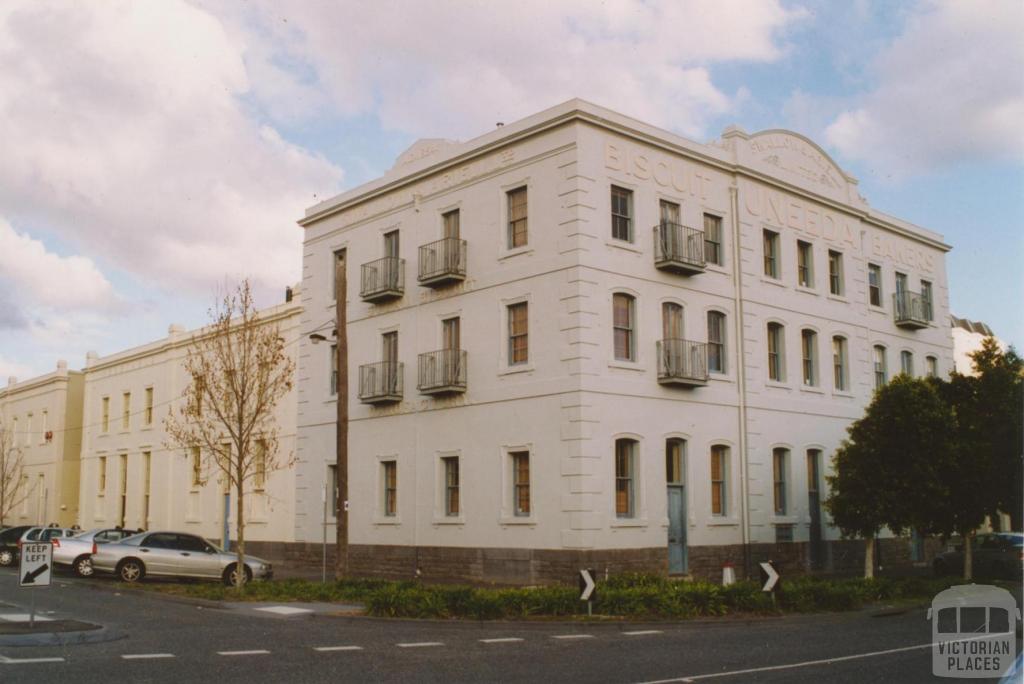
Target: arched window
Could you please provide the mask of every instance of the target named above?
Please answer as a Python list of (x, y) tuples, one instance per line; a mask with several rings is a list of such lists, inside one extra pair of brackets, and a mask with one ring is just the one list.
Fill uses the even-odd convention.
[(887, 381), (888, 377), (886, 353), (885, 347), (880, 345), (874, 345), (873, 350), (875, 389), (881, 388)]
[(805, 329), (801, 331), (801, 343), (802, 365), (803, 384), (806, 386), (817, 386), (819, 382), (818, 378), (817, 357), (817, 335), (813, 330)]
[(681, 485), (685, 484), (685, 453), (686, 441), (680, 438), (669, 438), (666, 442), (666, 484), (671, 485)]
[(707, 315), (707, 339), (708, 371), (718, 373), (726, 373), (726, 333), (725, 314), (717, 311), (709, 311)]
[(728, 496), (728, 472), (729, 448), (724, 445), (715, 445), (711, 447), (710, 463), (711, 504), (712, 516), (727, 516)]
[(847, 365), (848, 361), (847, 346), (847, 342), (845, 338), (841, 336), (836, 336), (832, 337), (833, 355), (834, 381), (834, 389), (837, 391), (848, 391), (848, 372)]
[(771, 322), (767, 324), (767, 342), (768, 364), (768, 374), (769, 380), (780, 382), (784, 381), (784, 327), (778, 323)]
[(773, 475), (773, 497), (774, 511), (776, 515), (786, 515), (788, 510), (787, 505), (787, 489), (789, 450), (785, 448), (775, 448), (772, 455)]
[(938, 373), (937, 362), (937, 358), (933, 356), (926, 356), (926, 373), (927, 377), (937, 377)]
[(614, 358), (618, 360), (635, 361), (636, 357), (635, 330), (635, 297), (622, 293), (614, 293), (613, 299)]
[(636, 463), (638, 444), (636, 440), (627, 438), (620, 438), (615, 441), (615, 501), (616, 517), (621, 518), (631, 518), (635, 516), (636, 504)]
[(914, 370), (913, 353), (907, 350), (903, 350), (900, 355), (901, 369), (901, 373), (911, 376), (914, 376)]

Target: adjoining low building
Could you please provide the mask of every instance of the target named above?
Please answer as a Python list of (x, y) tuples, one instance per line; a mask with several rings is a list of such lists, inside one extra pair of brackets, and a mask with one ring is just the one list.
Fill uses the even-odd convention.
[[(181, 326), (171, 326), (167, 338), (103, 357), (89, 353), (84, 371), (84, 428), (81, 451), (80, 523), (83, 527), (112, 526), (132, 528), (181, 530), (224, 542), (234, 539), (236, 509), (222, 476), (205, 464), (204, 454), (197, 448), (183, 449), (170, 443), (163, 420), (183, 404), (182, 395), (190, 380), (182, 365), (192, 338), (209, 332), (205, 328), (187, 332)], [(289, 542), (293, 540), (294, 472), (289, 468), (270, 473), (247, 494), (246, 537), (249, 551), (268, 551), (267, 542)], [(260, 311), (259, 317), (268, 324), (278, 325), (292, 360), (297, 353), (301, 306), (297, 300), (292, 300)], [(296, 447), (296, 393), (294, 389), (280, 402), (276, 416), (280, 430), (280, 452), (292, 455)]]
[(16, 488), (8, 484), (7, 492), (14, 491), (16, 503), (3, 523), (11, 525), (37, 524), (41, 525), (54, 524), (69, 526), (77, 522), (79, 510), (78, 486), (82, 415), (83, 376), (81, 372), (68, 370), (67, 361), (60, 360), (52, 373), (19, 382), (13, 377), (9, 378), (7, 386), (0, 389), (0, 415), (11, 435), (11, 445), (19, 451), (22, 463), (21, 482)]
[[(870, 208), (853, 179), (811, 140), (786, 130), (750, 134), (732, 126), (711, 144), (699, 144), (587, 102), (573, 100), (468, 141), (422, 140), (407, 150), (385, 176), (308, 209), (304, 218), (303, 331), (330, 331), (334, 317), (335, 263), (346, 264), (350, 425), (349, 510), (351, 568), (361, 574), (518, 583), (568, 581), (581, 566), (719, 578), (726, 562), (742, 569), (771, 556), (789, 572), (859, 568), (861, 542), (842, 542), (822, 509), (832, 454), (879, 387), (897, 373), (945, 375), (953, 367), (945, 257), (949, 248), (938, 234)], [(334, 480), (336, 391), (333, 348), (301, 337), (294, 540), (309, 547), (322, 539), (322, 488)], [(887, 565), (925, 554), (923, 546), (892, 538), (882, 544)]]
[(951, 315), (950, 320), (952, 333), (955, 370), (964, 375), (975, 375), (971, 354), (981, 349), (982, 343), (988, 336), (995, 339), (1001, 350), (1006, 351), (1009, 347), (1003, 340), (999, 339), (988, 325), (980, 321), (975, 321)]

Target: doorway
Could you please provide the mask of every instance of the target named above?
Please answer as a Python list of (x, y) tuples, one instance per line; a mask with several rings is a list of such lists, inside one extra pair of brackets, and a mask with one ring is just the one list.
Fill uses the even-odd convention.
[(688, 569), (687, 530), (685, 478), (685, 440), (673, 438), (666, 441), (666, 467), (667, 507), (669, 523), (668, 536), (668, 558), (670, 574), (686, 574)]

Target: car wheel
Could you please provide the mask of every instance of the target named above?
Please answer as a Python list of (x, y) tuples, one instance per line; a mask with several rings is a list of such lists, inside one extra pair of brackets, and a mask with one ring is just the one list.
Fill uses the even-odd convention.
[[(237, 579), (237, 563), (233, 563), (225, 569), (223, 576), (223, 581), (226, 586), (235, 586)], [(252, 580), (252, 570), (247, 566), (245, 566), (243, 583), (246, 584)]]
[(79, 577), (91, 577), (95, 573), (90, 556), (84, 555), (76, 559), (75, 560), (72, 565), (72, 569), (75, 575)]
[(0, 566), (4, 566), (4, 567), (13, 565), (15, 557), (14, 552), (8, 549), (0, 550)]
[(118, 565), (117, 572), (120, 579), (127, 583), (133, 583), (142, 579), (145, 574), (145, 569), (143, 564), (139, 561), (135, 559), (128, 559), (123, 561)]

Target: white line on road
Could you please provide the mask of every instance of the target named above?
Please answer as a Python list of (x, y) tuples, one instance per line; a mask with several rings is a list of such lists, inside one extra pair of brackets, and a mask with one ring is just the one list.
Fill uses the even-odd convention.
[(509, 637), (501, 638), (480, 639), (479, 641), (483, 643), (502, 643), (521, 642), (525, 640), (523, 638)]
[(344, 651), (355, 651), (362, 650), (362, 647), (358, 646), (350, 645), (345, 645), (343, 646), (335, 646), (313, 647), (313, 650), (321, 652)]
[(263, 655), (270, 654), (270, 651), (266, 650), (241, 650), (237, 651), (219, 651), (217, 655), (226, 656), (234, 656), (257, 655)]
[(408, 648), (429, 647), (444, 646), (443, 642), (409, 642), (405, 643), (401, 643), (395, 644), (400, 648)]
[(637, 636), (658, 634), (662, 634), (664, 632), (661, 630), (638, 630), (634, 631), (624, 631), (620, 633), (627, 636)]
[(594, 636), (590, 634), (569, 634), (565, 635), (555, 635), (551, 638), (563, 640), (583, 639), (587, 639), (594, 638)]
[(780, 665), (697, 675), (644, 682), (641, 684), (664, 684), (693, 682), (699, 680), (733, 676), (763, 672), (814, 666), (879, 656), (921, 649), (931, 648), (934, 644), (929, 644), (918, 645), (831, 658)]
[(121, 655), (121, 658), (126, 660), (143, 659), (175, 658), (175, 655), (170, 653), (150, 653), (148, 654), (125, 654)]
[(18, 658), (0, 657), (0, 663), (7, 664), (18, 664), (41, 663), (49, 663), (66, 662), (63, 657), (26, 658), (18, 659)]

